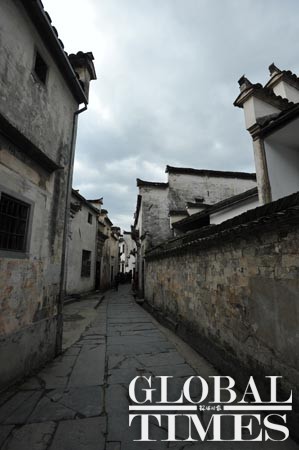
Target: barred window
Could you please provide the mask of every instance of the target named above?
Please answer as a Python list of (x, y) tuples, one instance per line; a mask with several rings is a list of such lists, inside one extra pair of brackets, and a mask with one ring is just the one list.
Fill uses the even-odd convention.
[(83, 250), (82, 253), (82, 257), (81, 276), (83, 277), (90, 277), (91, 273), (91, 251)]
[(1, 193), (0, 200), (0, 250), (23, 252), (26, 251), (28, 228), (30, 213), (30, 205), (4, 193)]

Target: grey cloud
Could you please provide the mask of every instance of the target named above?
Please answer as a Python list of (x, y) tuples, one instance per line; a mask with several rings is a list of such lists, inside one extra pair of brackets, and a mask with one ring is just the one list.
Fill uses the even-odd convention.
[[(165, 164), (229, 170), (254, 170), (252, 148), (250, 138), (244, 127), (243, 113), (231, 105), (238, 93), (237, 79), (244, 73), (253, 81), (265, 82), (268, 78), (267, 67), (273, 60), (279, 67), (298, 71), (297, 47), (299, 2), (295, 0), (225, 0), (85, 0), (84, 4), (78, 0), (44, 0), (68, 51), (90, 50), (94, 52), (98, 78), (92, 85), (90, 108), (80, 119), (74, 185), (87, 197), (104, 196), (105, 205), (115, 223), (128, 228), (136, 203), (135, 177), (165, 181)], [(65, 18), (67, 10), (70, 15), (66, 25)]]

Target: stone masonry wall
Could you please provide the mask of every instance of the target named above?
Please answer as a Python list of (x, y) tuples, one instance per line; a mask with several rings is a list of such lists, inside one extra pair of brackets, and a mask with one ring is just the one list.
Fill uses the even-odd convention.
[(248, 233), (243, 237), (214, 242), (202, 248), (198, 245), (191, 245), (175, 253), (151, 255), (146, 261), (145, 297), (150, 306), (161, 317), (168, 317), (177, 324), (177, 331), (227, 375), (233, 376), (241, 386), (248, 380), (248, 374), (253, 375), (261, 379), (267, 375), (280, 375), (284, 377), (282, 391), (294, 390), (295, 398), (299, 399), (299, 340), (298, 329), (299, 307), (299, 227), (289, 222), (278, 231), (271, 231), (261, 228), (258, 233)]

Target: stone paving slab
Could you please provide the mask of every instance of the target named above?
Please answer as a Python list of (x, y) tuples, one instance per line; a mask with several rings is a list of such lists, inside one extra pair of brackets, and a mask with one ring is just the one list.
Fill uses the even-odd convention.
[(77, 416), (82, 417), (92, 417), (97, 416), (102, 414), (104, 410), (104, 395), (103, 388), (99, 386), (84, 386), (77, 388), (72, 388), (65, 390), (59, 390), (59, 389), (47, 392), (47, 398), (53, 403), (58, 403), (75, 412)]
[(4, 423), (7, 424), (14, 424), (16, 425), (25, 423), (35, 407), (38, 403), (42, 395), (42, 391), (33, 391), (35, 392), (31, 392), (31, 396), (22, 403), (12, 414), (8, 416)]
[(106, 426), (106, 419), (102, 417), (92, 418), (60, 422), (49, 450), (105, 450), (105, 437), (104, 437)]
[(107, 355), (108, 365), (108, 371), (112, 369), (126, 368), (137, 367), (141, 364), (139, 360), (136, 356), (132, 356), (114, 355)]
[(80, 354), (81, 347), (79, 346), (73, 345), (64, 352), (64, 356), (78, 356), (79, 352)]
[(1, 450), (47, 450), (51, 439), (57, 425), (53, 422), (46, 422), (42, 423), (25, 425), (19, 428), (15, 428), (12, 432), (12, 434), (1, 448)]
[[(203, 374), (205, 378), (218, 372), (199, 356), (194, 364), (189, 352), (181, 354), (178, 349), (184, 346), (172, 337), (171, 333), (156, 323), (154, 319), (136, 303), (127, 287), (120, 287), (119, 292), (108, 292), (94, 315), (94, 320), (81, 334), (78, 340), (59, 357), (37, 374), (18, 386), (0, 395), (0, 450), (7, 450), (198, 450), (277, 450), (298, 450), (298, 445), (289, 439), (287, 442), (243, 443), (217, 442), (163, 442), (167, 437), (167, 424), (164, 416), (160, 428), (153, 416), (150, 421), (150, 433), (158, 442), (133, 442), (140, 437), (140, 418), (135, 418), (129, 428), (129, 406), (131, 402), (128, 393), (128, 385), (135, 376), (153, 377), (151, 384), (153, 402), (160, 402), (160, 380), (154, 377), (165, 375), (175, 377), (170, 380), (168, 388), (168, 401), (176, 402), (180, 396), (184, 382), (192, 375)], [(136, 396), (142, 402), (145, 397), (145, 389), (149, 388), (148, 379), (142, 378), (136, 386)], [(188, 430), (184, 422), (179, 422), (177, 429), (177, 439), (185, 439)], [(200, 384), (192, 383), (191, 388), (191, 398), (195, 400), (201, 395)], [(204, 423), (208, 424), (211, 413), (204, 412), (199, 414)], [(231, 425), (227, 425), (226, 432), (231, 433)], [(98, 301), (96, 295), (92, 301)]]
[(94, 344), (96, 345), (83, 345), (80, 353), (77, 359), (71, 375), (69, 379), (68, 386), (80, 386), (99, 385), (103, 385), (104, 381), (105, 365), (105, 345)]
[(11, 425), (0, 425), (0, 448), (2, 445), (6, 440), (13, 429), (14, 427)]
[(118, 336), (108, 337), (108, 346), (117, 345), (123, 345), (127, 347), (132, 347), (136, 345), (146, 344), (147, 346), (151, 343), (156, 343), (169, 349), (167, 340), (158, 335), (159, 336), (141, 336), (139, 335), (136, 339), (136, 336), (132, 335), (120, 335), (122, 336)]
[(96, 318), (98, 313), (96, 308), (100, 301), (102, 297), (97, 294), (95, 295), (90, 295), (87, 297), (68, 304), (64, 306), (64, 322), (63, 345), (64, 350), (68, 348), (76, 342), (82, 333), (90, 323), (90, 322)]
[(121, 323), (117, 324), (109, 324), (109, 328), (107, 331), (108, 336), (109, 336), (110, 332), (112, 336), (115, 331), (141, 331), (139, 330), (148, 331), (146, 330), (156, 331), (156, 329), (152, 322), (145, 322), (147, 323), (142, 323), (126, 324)]
[(7, 402), (2, 405), (0, 409), (0, 423), (4, 423), (8, 417), (9, 418), (13, 413), (18, 414), (18, 411), (22, 409), (30, 399), (33, 395), (35, 393), (31, 391), (23, 392), (25, 391), (21, 391), (16, 393), (13, 397), (9, 398)]
[(54, 362), (50, 364), (43, 370), (39, 374), (39, 378), (44, 384), (45, 389), (50, 389), (58, 387), (65, 387), (68, 381), (68, 379), (73, 370), (73, 368), (77, 359), (76, 355), (71, 356), (63, 355), (54, 360)]
[(121, 450), (121, 443), (119, 442), (107, 442), (106, 445), (106, 450)]
[(195, 376), (196, 372), (187, 364), (167, 364), (169, 365), (161, 366), (163, 365), (155, 366), (146, 366), (146, 369), (154, 376), (171, 376), (177, 378), (184, 377), (188, 377)]
[(30, 416), (28, 420), (29, 423), (36, 423), (48, 421), (57, 421), (76, 418), (76, 411), (68, 407), (57, 401), (53, 401), (51, 398), (51, 393), (49, 396), (48, 392), (40, 401), (33, 412)]
[(162, 343), (156, 342), (151, 342), (151, 344), (146, 343), (139, 343), (137, 339), (137, 342), (131, 344), (129, 347), (124, 344), (117, 344), (107, 345), (108, 354), (125, 355), (142, 355), (147, 354), (151, 355), (153, 353), (158, 353), (159, 351), (162, 353), (167, 352), (170, 350), (174, 350), (173, 346), (166, 341)]
[(159, 366), (163, 366), (171, 364), (183, 364), (185, 363), (185, 359), (176, 351), (168, 351), (170, 352), (158, 353), (152, 353), (149, 355), (138, 355), (138, 359), (143, 365), (147, 367), (154, 366), (154, 364), (157, 368)]
[(119, 369), (115, 369), (108, 372), (108, 376), (107, 380), (108, 384), (112, 385), (117, 384), (123, 384), (127, 386), (129, 386), (131, 380), (137, 376), (143, 375), (144, 376), (151, 376), (152, 374), (151, 372), (145, 369), (141, 366), (134, 368)]
[(12, 397), (16, 394), (17, 390), (17, 388), (8, 388), (7, 390), (0, 393), (0, 406), (5, 403)]

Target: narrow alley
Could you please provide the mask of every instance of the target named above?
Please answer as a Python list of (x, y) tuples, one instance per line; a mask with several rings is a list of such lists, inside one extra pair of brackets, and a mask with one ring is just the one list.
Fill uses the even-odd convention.
[[(133, 442), (140, 437), (140, 424), (135, 420), (129, 428), (129, 404), (128, 387), (132, 379), (139, 375), (171, 375), (175, 377), (169, 391), (170, 399), (172, 392), (178, 394), (178, 383), (193, 375), (199, 374), (205, 378), (218, 373), (211, 366), (171, 332), (160, 325), (140, 306), (136, 304), (128, 286), (121, 286), (119, 292), (110, 291), (103, 297), (89, 299), (89, 306), (97, 304), (95, 319), (82, 334), (80, 338), (61, 355), (37, 374), (22, 384), (2, 393), (0, 400), (0, 446), (1, 450), (93, 450), (174, 449), (202, 448), (202, 442), (193, 443), (187, 442)], [(291, 450), (299, 447), (289, 439), (286, 443), (276, 442), (264, 443), (262, 448), (268, 449), (277, 448)], [(155, 438), (161, 440), (168, 438), (164, 427), (159, 428), (153, 423)], [(222, 449), (231, 449), (238, 448), (238, 442), (222, 443)], [(205, 448), (209, 450), (214, 448), (217, 443), (205, 442)], [(205, 424), (209, 421), (210, 413), (204, 412), (202, 417)], [(252, 443), (243, 443), (243, 449), (252, 448)], [(196, 395), (195, 390), (191, 395)]]

